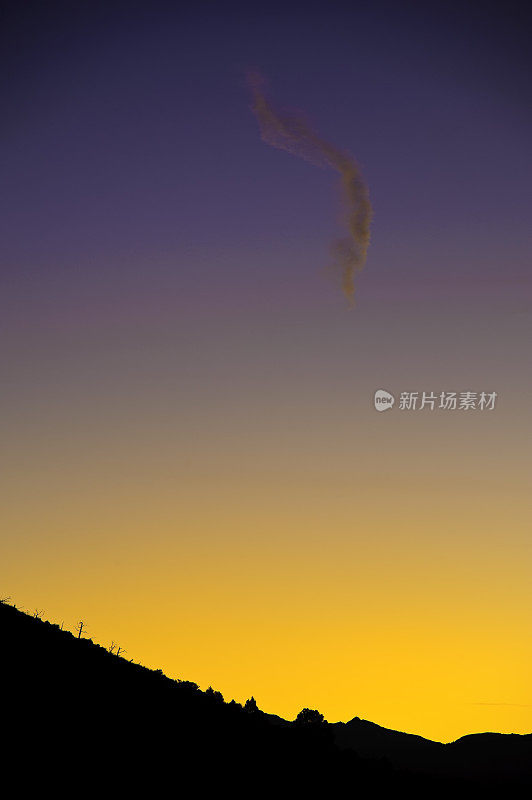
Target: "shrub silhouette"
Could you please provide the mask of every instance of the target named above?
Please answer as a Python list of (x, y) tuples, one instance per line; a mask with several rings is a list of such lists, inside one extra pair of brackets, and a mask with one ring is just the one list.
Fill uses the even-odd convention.
[(324, 716), (317, 710), (307, 708), (303, 708), (299, 713), (296, 718), (296, 724), (303, 726), (320, 726), (325, 723)]
[(255, 698), (253, 696), (247, 700), (246, 701), (244, 706), (244, 710), (249, 713), (258, 713), (259, 711)]

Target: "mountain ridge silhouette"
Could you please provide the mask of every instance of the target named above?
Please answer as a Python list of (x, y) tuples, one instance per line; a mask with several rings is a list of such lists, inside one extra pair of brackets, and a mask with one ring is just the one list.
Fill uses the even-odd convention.
[[(251, 700), (243, 706), (233, 701), (225, 702), (221, 694), (210, 689), (203, 693), (194, 682), (177, 680), (117, 655), (87, 638), (80, 638), (54, 624), (29, 615), (4, 602), (0, 604), (0, 683), (3, 700), (0, 755), (5, 769), (17, 769), (40, 788), (51, 779), (57, 791), (70, 791), (80, 768), (86, 785), (101, 786), (109, 770), (120, 777), (120, 786), (157, 792), (157, 782), (181, 776), (180, 781), (196, 780), (198, 791), (217, 791), (230, 786), (233, 796), (246, 794), (255, 782), (281, 796), (359, 790), (383, 793), (404, 789), (409, 796), (448, 796), (449, 792), (466, 797), (477, 792), (501, 794), (510, 789), (532, 788), (532, 735), (485, 733), (468, 735), (446, 745), (417, 735), (394, 731), (357, 717), (345, 723), (321, 721), (317, 711), (291, 721), (260, 711)], [(35, 743), (30, 757), (20, 742)]]

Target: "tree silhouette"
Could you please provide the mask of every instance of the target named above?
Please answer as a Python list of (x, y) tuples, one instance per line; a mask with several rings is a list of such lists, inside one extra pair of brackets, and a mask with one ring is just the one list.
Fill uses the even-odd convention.
[(310, 708), (304, 708), (297, 716), (296, 720), (296, 724), (301, 725), (312, 725), (314, 726), (321, 725), (325, 722), (324, 717), (318, 710), (308, 709)]
[(256, 701), (252, 695), (246, 702), (243, 709), (249, 713), (257, 713), (259, 710)]
[(81, 637), (82, 632), (86, 626), (84, 621), (80, 620), (76, 625), (75, 627), (75, 631), (76, 631), (78, 635), (77, 638), (80, 639)]
[(223, 703), (224, 699), (222, 693), (214, 690), (210, 685), (205, 692), (206, 696), (210, 698), (213, 701), (217, 703)]

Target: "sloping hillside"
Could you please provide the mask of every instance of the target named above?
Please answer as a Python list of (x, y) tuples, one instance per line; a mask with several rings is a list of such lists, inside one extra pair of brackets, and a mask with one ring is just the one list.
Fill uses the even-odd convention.
[(526, 735), (487, 733), (465, 736), (452, 743), (444, 744), (428, 740), (423, 737), (387, 729), (356, 717), (347, 723), (330, 724), (337, 747), (355, 750), (360, 756), (374, 758), (385, 757), (394, 767), (443, 775), (469, 776), (487, 780), (491, 787), (498, 784), (504, 786), (512, 782), (532, 785), (532, 734)]
[[(77, 638), (57, 626), (32, 617), (4, 603), (0, 605), (1, 684), (2, 702), (1, 751), (4, 777), (11, 772), (26, 789), (53, 786), (58, 793), (71, 793), (73, 788), (109, 793), (138, 790), (155, 797), (170, 783), (172, 793), (180, 794), (191, 781), (199, 794), (230, 790), (233, 796), (253, 796), (260, 787), (277, 797), (328, 794), (332, 791), (384, 793), (404, 789), (419, 797), (452, 791), (467, 796), (472, 787), (468, 780), (442, 777), (441, 761), (431, 763), (431, 753), (445, 754), (447, 746), (392, 731), (356, 719), (347, 724), (293, 723), (232, 702), (226, 704), (218, 692), (201, 692), (195, 684), (166, 678), (160, 670), (151, 670), (112, 654), (89, 639)], [(493, 762), (495, 749), (504, 763), (513, 764), (514, 745), (504, 737), (487, 743), (488, 761)], [(482, 750), (482, 735), (472, 744), (464, 739), (456, 743), (455, 750), (463, 761)], [(505, 786), (517, 776), (523, 781), (527, 776), (523, 770), (507, 771)], [(484, 782), (482, 770), (475, 769), (479, 786)], [(530, 736), (516, 739), (530, 748)]]

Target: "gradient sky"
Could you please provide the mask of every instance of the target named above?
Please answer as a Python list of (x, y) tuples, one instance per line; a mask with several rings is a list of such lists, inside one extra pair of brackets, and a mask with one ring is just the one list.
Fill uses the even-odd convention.
[[(242, 701), (253, 694), (262, 709), (292, 719), (303, 706), (318, 708), (331, 721), (361, 718), (444, 741), (477, 731), (532, 731), (532, 544), (530, 524), (530, 188), (532, 184), (529, 25), (525, 4), (375, 2), (240, 5), (235, 3), (12, 3), (3, 20), (1, 211), (2, 509), (0, 589), (20, 606), (71, 627), (82, 617), (95, 642), (118, 641), (134, 660)], [(370, 190), (375, 215), (367, 264), (358, 278), (354, 310), (327, 274), (331, 241), (342, 235), (340, 197), (335, 175), (262, 143), (244, 79), (248, 68), (261, 69), (278, 104), (304, 111), (322, 136), (357, 157)], [(493, 412), (375, 412), (371, 402), (376, 391), (498, 391)]]

